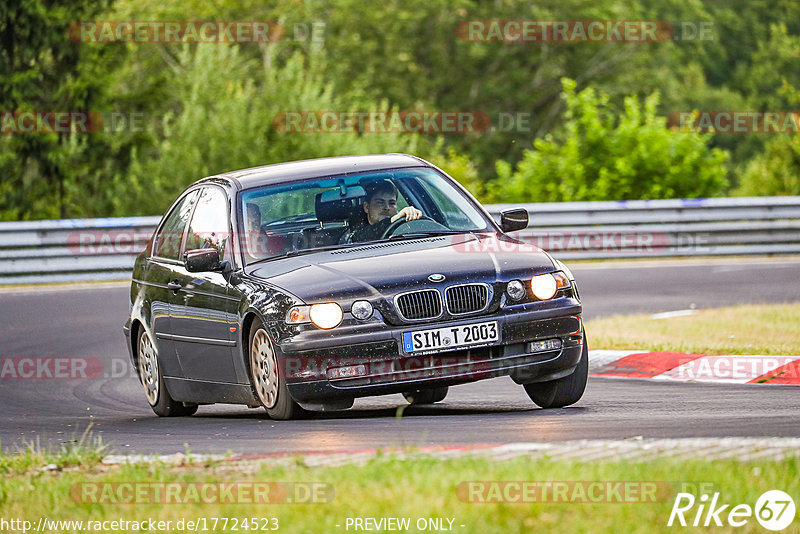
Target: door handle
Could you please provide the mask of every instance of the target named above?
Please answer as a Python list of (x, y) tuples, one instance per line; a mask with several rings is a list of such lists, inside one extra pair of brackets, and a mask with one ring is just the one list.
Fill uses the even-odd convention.
[(179, 291), (183, 287), (179, 282), (175, 281), (172, 281), (167, 284), (167, 288), (175, 292)]

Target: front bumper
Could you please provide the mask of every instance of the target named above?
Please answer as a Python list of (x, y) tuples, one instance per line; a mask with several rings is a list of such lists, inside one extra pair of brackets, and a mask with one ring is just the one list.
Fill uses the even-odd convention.
[[(412, 390), (453, 385), (507, 375), (519, 383), (548, 381), (569, 375), (580, 361), (583, 344), (580, 303), (574, 298), (562, 298), (550, 302), (506, 307), (493, 314), (476, 316), (465, 319), (420, 325), (390, 326), (384, 324), (362, 325), (355, 331), (344, 330), (336, 335), (335, 330), (322, 334), (318, 331), (296, 336), (280, 344), (280, 360), (289, 391), (293, 398), (301, 402), (320, 402), (404, 392)], [(501, 334), (499, 342), (424, 355), (407, 354), (402, 349), (402, 333), (422, 329), (455, 326), (496, 320)], [(529, 353), (530, 341), (556, 339), (561, 340), (561, 349)], [(342, 376), (336, 371), (344, 368), (356, 371)]]

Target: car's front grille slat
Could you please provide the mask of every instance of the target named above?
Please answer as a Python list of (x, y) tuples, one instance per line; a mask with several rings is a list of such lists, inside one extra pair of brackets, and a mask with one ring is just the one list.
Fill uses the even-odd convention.
[(442, 305), (438, 290), (429, 290), (417, 291), (399, 295), (396, 299), (397, 309), (405, 320), (417, 320), (434, 318), (440, 316), (442, 312)]
[(446, 302), (447, 308), (450, 314), (457, 315), (476, 312), (483, 310), (488, 304), (489, 294), (488, 287), (484, 284), (465, 284), (467, 285), (451, 286), (445, 292)]
[[(461, 315), (479, 312), (487, 308), (489, 304), (490, 294), (489, 285), (482, 284), (467, 284), (450, 286), (444, 292), (446, 309), (450, 315)], [(403, 319), (408, 320), (421, 320), (439, 317), (442, 313), (443, 304), (439, 291), (434, 289), (427, 289), (398, 295), (395, 300), (396, 307)]]

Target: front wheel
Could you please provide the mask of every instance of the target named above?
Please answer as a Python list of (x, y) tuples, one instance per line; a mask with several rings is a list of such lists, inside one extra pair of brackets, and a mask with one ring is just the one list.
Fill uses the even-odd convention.
[(156, 348), (145, 329), (141, 327), (139, 331), (137, 347), (138, 373), (148, 401), (154, 413), (162, 417), (181, 416), (190, 416), (198, 410), (198, 404), (185, 404), (172, 399), (165, 386)]
[(588, 346), (584, 332), (583, 339), (583, 347), (580, 360), (573, 373), (567, 376), (547, 382), (525, 384), (524, 388), (531, 400), (542, 408), (558, 408), (574, 404), (580, 400), (585, 390), (588, 374)]
[(259, 319), (255, 319), (250, 331), (249, 350), (249, 356), (252, 385), (258, 399), (264, 407), (271, 418), (277, 420), (287, 420), (299, 418), (308, 415), (307, 411), (300, 407), (290, 396), (286, 384), (285, 377), (279, 367), (276, 350), (265, 328)]
[(403, 395), (408, 402), (413, 405), (426, 404), (432, 404), (444, 400), (448, 392), (449, 388), (446, 386), (442, 387), (418, 390), (403, 393)]

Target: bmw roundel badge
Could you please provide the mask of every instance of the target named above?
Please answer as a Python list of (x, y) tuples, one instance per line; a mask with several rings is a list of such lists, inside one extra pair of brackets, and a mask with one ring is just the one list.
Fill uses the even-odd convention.
[(445, 276), (442, 274), (436, 273), (428, 276), (428, 280), (432, 282), (441, 282), (445, 280)]

